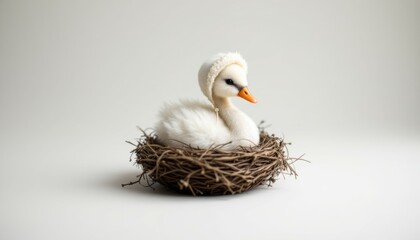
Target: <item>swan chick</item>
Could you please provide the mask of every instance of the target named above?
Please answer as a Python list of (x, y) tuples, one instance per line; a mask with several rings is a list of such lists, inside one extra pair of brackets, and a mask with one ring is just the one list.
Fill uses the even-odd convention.
[(252, 103), (256, 103), (256, 99), (250, 92), (248, 88), (247, 75), (247, 64), (240, 54), (236, 53), (219, 53), (203, 63), (198, 74), (198, 79), (200, 87), (203, 93), (209, 101), (209, 103), (200, 101), (182, 100), (177, 103), (165, 104), (161, 110), (159, 116), (159, 120), (155, 127), (158, 140), (162, 144), (175, 147), (182, 147), (188, 145), (204, 149), (219, 145), (226, 150), (233, 150), (239, 147), (251, 147), (259, 144), (259, 129), (252, 119), (235, 106), (233, 104), (229, 98), (238, 96)]

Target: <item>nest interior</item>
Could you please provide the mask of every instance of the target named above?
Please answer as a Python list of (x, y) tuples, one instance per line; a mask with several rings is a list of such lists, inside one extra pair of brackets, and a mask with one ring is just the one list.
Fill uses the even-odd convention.
[(292, 162), (296, 160), (288, 157), (286, 145), (281, 138), (261, 130), (260, 135), (260, 145), (250, 148), (241, 148), (229, 151), (221, 149), (222, 145), (215, 146), (208, 149), (201, 149), (192, 147), (187, 145), (181, 148), (177, 148), (161, 145), (158, 140), (156, 134), (148, 134), (143, 131), (143, 135), (135, 146), (137, 147), (131, 152), (135, 157), (135, 161), (143, 170), (136, 181), (125, 184), (123, 186), (139, 183), (146, 183), (146, 186), (151, 186), (155, 181), (170, 189), (181, 192), (194, 195), (216, 195), (235, 194), (247, 191), (257, 186), (265, 184), (269, 186), (273, 183), (280, 174), (297, 175), (292, 166)]

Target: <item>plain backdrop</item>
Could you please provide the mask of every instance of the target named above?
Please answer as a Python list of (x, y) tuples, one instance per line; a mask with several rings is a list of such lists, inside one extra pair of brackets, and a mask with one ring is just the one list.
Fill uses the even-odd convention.
[[(10, 1), (0, 0), (0, 239), (316, 239), (420, 239), (420, 199), (420, 24), (420, 2), (404, 0), (386, 1), (220, 1), (136, 1)], [(180, 98), (204, 99), (197, 84), (197, 71), (202, 62), (213, 54), (227, 51), (239, 51), (249, 63), (249, 87), (260, 103), (253, 105), (239, 99), (233, 101), (257, 122), (264, 120), (272, 126), (267, 129), (293, 143), (289, 149), (292, 156), (304, 155), (311, 163), (299, 162), (295, 164), (299, 178), (281, 178), (270, 188), (262, 187), (241, 195), (214, 197), (192, 197), (177, 195), (157, 186), (155, 191), (137, 185), (121, 189), (121, 184), (135, 179), (140, 170), (129, 161), (131, 146), (124, 141), (135, 141), (141, 134), (135, 127), (153, 127), (159, 107), (166, 101), (175, 101)]]

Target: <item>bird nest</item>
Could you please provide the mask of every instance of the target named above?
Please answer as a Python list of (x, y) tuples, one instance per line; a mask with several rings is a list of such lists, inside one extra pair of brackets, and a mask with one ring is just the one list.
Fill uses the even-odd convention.
[(156, 181), (169, 189), (194, 195), (214, 195), (235, 194), (247, 191), (258, 186), (263, 185), (271, 186), (280, 174), (298, 176), (292, 166), (293, 162), (300, 159), (294, 158), (289, 158), (285, 142), (281, 138), (269, 134), (261, 129), (260, 134), (260, 141), (259, 145), (252, 147), (243, 147), (230, 151), (221, 149), (224, 145), (214, 146), (208, 149), (202, 149), (196, 148), (186, 145), (184, 147), (178, 148), (161, 145), (156, 135), (152, 133), (149, 134), (143, 131), (143, 135), (140, 139), (137, 144), (132, 144), (136, 147), (132, 152), (136, 164), (142, 167), (143, 171), (138, 177), (137, 181), (124, 184), (121, 186), (131, 185), (137, 183), (151, 187)]

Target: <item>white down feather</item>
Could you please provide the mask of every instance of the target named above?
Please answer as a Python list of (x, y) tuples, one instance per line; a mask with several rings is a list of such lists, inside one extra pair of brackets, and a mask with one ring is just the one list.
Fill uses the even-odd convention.
[(166, 103), (160, 112), (159, 117), (161, 119), (156, 126), (155, 129), (160, 142), (166, 145), (179, 147), (188, 144), (197, 147), (205, 148), (215, 144), (231, 142), (230, 133), (226, 125), (221, 118), (218, 119), (214, 110), (210, 104), (198, 101), (186, 100), (180, 100), (179, 103)]

